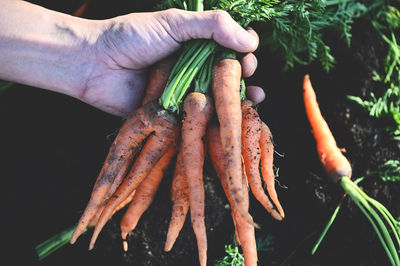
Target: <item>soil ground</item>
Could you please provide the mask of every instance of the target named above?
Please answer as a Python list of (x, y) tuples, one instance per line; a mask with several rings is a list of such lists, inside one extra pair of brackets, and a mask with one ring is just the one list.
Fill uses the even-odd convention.
[[(327, 180), (319, 164), (312, 136), (304, 112), (301, 95), (301, 85), (304, 74), (310, 74), (323, 114), (331, 128), (339, 146), (344, 148), (353, 168), (353, 177), (369, 176), (361, 185), (367, 193), (383, 203), (397, 218), (400, 214), (400, 185), (381, 181), (378, 177), (368, 174), (388, 159), (399, 158), (400, 146), (386, 132), (382, 123), (370, 117), (358, 106), (346, 99), (347, 95), (367, 96), (372, 91), (379, 93), (382, 89), (371, 80), (373, 70), (380, 70), (385, 51), (384, 45), (370, 25), (358, 21), (353, 28), (352, 46), (348, 48), (334, 33), (328, 34), (337, 64), (329, 74), (316, 63), (283, 72), (281, 58), (262, 47), (257, 53), (259, 67), (248, 83), (260, 85), (266, 90), (267, 98), (258, 108), (261, 117), (271, 128), (276, 148), (275, 165), (279, 170), (277, 191), (287, 215), (283, 222), (275, 222), (252, 197), (250, 213), (262, 228), (256, 231), (257, 238), (274, 237), (272, 250), (259, 253), (260, 265), (388, 265), (389, 263), (379, 242), (369, 223), (352, 202), (346, 199), (338, 217), (315, 256), (310, 255), (311, 246), (343, 194), (342, 190)], [(37, 260), (34, 249), (37, 244), (76, 223), (89, 197), (92, 186), (113, 139), (123, 122), (120, 118), (105, 113), (67, 96), (17, 84), (0, 95), (0, 153), (3, 205), (2, 219), (3, 259), (9, 265), (197, 265), (196, 241), (188, 219), (172, 251), (165, 254), (163, 247), (170, 217), (171, 206), (169, 196), (172, 168), (167, 172), (153, 203), (129, 238), (129, 251), (124, 253), (121, 246), (119, 224), (121, 213), (117, 214), (105, 227), (93, 251), (87, 251), (90, 233), (82, 236), (74, 246), (68, 245), (41, 262)], [(229, 207), (211, 164), (207, 160), (205, 168), (206, 204), (206, 219), (209, 247), (209, 265), (224, 256), (224, 245), (232, 243), (233, 229)], [(86, 15), (91, 18), (106, 18), (132, 11), (145, 10), (150, 6), (150, 1), (138, 7), (121, 0), (116, 0), (114, 8), (106, 8), (106, 1), (98, 1), (98, 7)], [(68, 13), (79, 5), (79, 1), (66, 2), (36, 1), (42, 6)]]

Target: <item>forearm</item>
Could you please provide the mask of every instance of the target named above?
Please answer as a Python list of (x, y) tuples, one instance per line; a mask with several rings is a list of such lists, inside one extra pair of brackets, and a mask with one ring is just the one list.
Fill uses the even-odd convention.
[(95, 49), (89, 49), (94, 45), (97, 36), (87, 36), (87, 27), (95, 27), (96, 22), (77, 18), (68, 15), (53, 11), (19, 0), (0, 0), (0, 79), (3, 79), (51, 90), (77, 97), (84, 89), (87, 78), (92, 67), (90, 63)]

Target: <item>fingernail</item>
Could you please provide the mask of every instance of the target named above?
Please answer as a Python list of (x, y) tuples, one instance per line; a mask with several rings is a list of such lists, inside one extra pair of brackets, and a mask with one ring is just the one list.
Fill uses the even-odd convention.
[(246, 30), (250, 31), (248, 30), (253, 30), (254, 32), (254, 29), (252, 27), (248, 26), (247, 25)]

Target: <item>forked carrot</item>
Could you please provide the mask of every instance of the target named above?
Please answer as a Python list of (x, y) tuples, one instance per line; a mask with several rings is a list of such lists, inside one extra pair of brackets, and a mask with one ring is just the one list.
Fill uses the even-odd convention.
[(275, 175), (273, 169), (273, 164), (274, 146), (271, 132), (267, 125), (262, 121), (261, 130), (260, 142), (261, 154), (261, 169), (262, 175), (267, 187), (268, 194), (278, 210), (281, 217), (284, 218), (285, 216), (284, 211), (279, 201), (275, 187)]
[(150, 132), (155, 133), (148, 137), (148, 138), (138, 157), (133, 165), (131, 170), (117, 190), (108, 200), (106, 206), (101, 215), (99, 221), (94, 230), (89, 249), (92, 249), (97, 238), (101, 230), (112, 215), (115, 208), (130, 195), (150, 172), (152, 168), (165, 153), (171, 145), (176, 145), (176, 142), (179, 135), (179, 124), (176, 116), (163, 109), (154, 102), (151, 102), (144, 107), (151, 105), (153, 109), (147, 112), (153, 116), (148, 120), (152, 122), (149, 124)]
[(104, 164), (96, 181), (89, 201), (81, 217), (75, 230), (72, 235), (70, 242), (71, 244), (75, 243), (80, 234), (85, 230), (93, 216), (98, 212), (98, 210), (102, 205), (114, 192), (116, 188), (122, 181), (129, 169), (128, 169), (141, 143), (153, 130), (149, 116), (154, 108), (152, 104), (148, 104), (138, 109), (124, 124), (120, 130), (110, 149)]
[(140, 218), (150, 205), (152, 201), (167, 168), (173, 156), (175, 155), (176, 149), (174, 145), (171, 145), (168, 150), (155, 165), (148, 176), (142, 181), (136, 190), (136, 192), (129, 207), (125, 213), (120, 223), (121, 232), (121, 236), (123, 241), (123, 247), (124, 251), (128, 251), (128, 244), (126, 238), (128, 233), (134, 230)]
[(252, 192), (255, 197), (271, 215), (271, 216), (277, 220), (282, 220), (282, 216), (275, 210), (267, 195), (266, 195), (262, 186), (261, 178), (259, 169), (262, 151), (260, 147), (260, 140), (262, 128), (262, 122), (252, 102), (248, 100), (242, 101), (242, 154), (244, 161), (247, 178)]
[(334, 138), (329, 128), (320, 111), (316, 98), (315, 91), (314, 91), (310, 80), (309, 75), (305, 75), (303, 82), (303, 97), (306, 114), (310, 123), (316, 143), (318, 156), (324, 170), (331, 179), (332, 181), (337, 182), (344, 176), (351, 177), (352, 169), (349, 162), (338, 147)]
[(240, 93), (241, 71), (241, 66), (238, 60), (232, 59), (223, 59), (218, 61), (214, 64), (212, 86), (216, 110), (220, 126), (220, 133), (223, 150), (225, 155), (224, 160), (229, 181), (228, 184), (229, 190), (232, 200), (232, 205), (242, 216), (248, 223), (255, 224), (250, 214), (246, 211), (241, 182), (241, 129), (242, 123), (241, 104)]
[[(232, 207), (232, 214), (235, 227), (235, 236), (239, 245), (241, 245), (244, 254), (246, 266), (250, 266), (257, 265), (257, 252), (254, 231), (254, 226), (246, 221), (242, 217), (235, 207), (231, 205)], [(222, 148), (219, 127), (215, 125), (208, 127), (207, 135), (208, 152), (219, 179), (227, 197), (230, 203), (232, 201), (228, 186), (229, 180), (225, 169), (224, 160), (224, 153)], [(243, 173), (241, 181), (242, 188), (245, 193), (244, 200), (246, 210), (248, 210), (248, 194), (247, 183), (245, 175)]]
[(182, 159), (182, 153), (180, 148), (177, 156), (171, 190), (171, 199), (173, 204), (172, 208), (171, 219), (169, 225), (166, 242), (163, 250), (167, 252), (171, 250), (185, 222), (190, 203), (189, 202), (189, 188), (186, 177), (184, 171)]
[(189, 188), (190, 215), (193, 229), (196, 235), (198, 248), (200, 265), (205, 266), (207, 263), (207, 245), (206, 230), (204, 220), (204, 208), (205, 200), (203, 180), (204, 148), (203, 138), (206, 132), (206, 126), (212, 115), (213, 111), (213, 105), (210, 97), (202, 93), (192, 92), (186, 98), (184, 102), (184, 120), (182, 124), (182, 161)]

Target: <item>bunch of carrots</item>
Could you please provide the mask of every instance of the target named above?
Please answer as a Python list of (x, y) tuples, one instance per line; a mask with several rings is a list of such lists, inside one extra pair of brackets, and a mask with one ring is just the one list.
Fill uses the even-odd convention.
[[(89, 202), (69, 242), (74, 243), (82, 232), (89, 227), (95, 227), (89, 249), (93, 248), (96, 240), (103, 227), (115, 212), (130, 204), (121, 221), (121, 233), (124, 251), (128, 248), (127, 236), (136, 226), (141, 216), (151, 203), (166, 169), (175, 155), (177, 156), (171, 191), (172, 213), (164, 251), (170, 251), (183, 225), (189, 208), (192, 225), (197, 239), (200, 265), (207, 265), (207, 244), (204, 211), (203, 163), (207, 151), (211, 159), (231, 206), (237, 241), (242, 245), (246, 265), (257, 265), (257, 255), (254, 229), (257, 225), (248, 212), (248, 183), (255, 196), (275, 219), (280, 220), (285, 216), (277, 196), (274, 185), (273, 159), (274, 149), (271, 132), (265, 123), (261, 121), (254, 105), (248, 100), (242, 100), (244, 87), (241, 78), (242, 71), (240, 63), (230, 55), (214, 60), (213, 56), (206, 59), (205, 69), (210, 70), (199, 87), (184, 98), (182, 124), (178, 115), (162, 108), (158, 101), (167, 85), (170, 74), (179, 63), (173, 56), (157, 63), (152, 69), (142, 106), (126, 121), (112, 145), (104, 164), (94, 186)], [(273, 205), (263, 189), (261, 175), (259, 171), (260, 164), (262, 176), (267, 186), (268, 192), (277, 209)], [(210, 84), (214, 94), (208, 96), (207, 89)], [(210, 123), (215, 114), (219, 122)]]
[[(275, 190), (275, 178), (273, 168), (274, 149), (271, 132), (266, 124), (262, 122), (253, 103), (245, 98), (245, 86), (242, 76), (241, 66), (234, 52), (218, 46), (213, 40), (194, 40), (185, 45), (178, 59), (173, 55), (154, 65), (151, 71), (142, 105), (123, 125), (113, 143), (94, 186), (90, 199), (70, 239), (70, 243), (75, 243), (78, 237), (90, 227), (94, 227), (89, 249), (92, 249), (103, 227), (116, 212), (129, 205), (120, 223), (122, 241), (124, 250), (128, 249), (127, 235), (135, 228), (141, 216), (151, 203), (167, 168), (176, 156), (175, 169), (171, 189), (172, 213), (165, 246), (165, 252), (171, 250), (185, 221), (189, 209), (193, 229), (196, 236), (200, 265), (207, 265), (207, 241), (204, 214), (205, 201), (203, 179), (203, 166), (206, 153), (209, 154), (231, 207), (237, 242), (242, 246), (246, 265), (257, 265), (257, 253), (254, 229), (258, 227), (248, 212), (249, 206), (248, 187), (273, 218), (281, 221), (284, 217), (284, 212)], [(193, 5), (196, 11), (202, 10), (202, 1), (191, 1), (201, 5)], [(269, 197), (263, 189), (262, 178), (266, 184)]]

